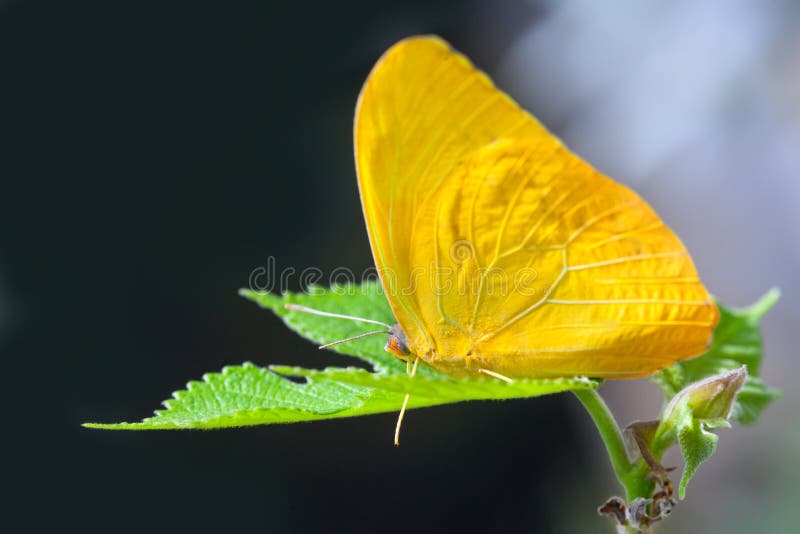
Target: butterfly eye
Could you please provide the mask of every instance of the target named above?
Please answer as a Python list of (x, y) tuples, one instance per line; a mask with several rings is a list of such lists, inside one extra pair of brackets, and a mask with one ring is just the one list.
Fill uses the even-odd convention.
[(411, 353), (408, 347), (406, 337), (399, 325), (394, 325), (390, 330), (388, 339), (385, 346), (385, 350), (403, 360), (407, 360), (407, 358)]

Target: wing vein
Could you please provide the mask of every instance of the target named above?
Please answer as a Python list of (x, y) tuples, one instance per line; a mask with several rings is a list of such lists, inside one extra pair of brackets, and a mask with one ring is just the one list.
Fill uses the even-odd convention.
[(633, 261), (642, 261), (650, 259), (666, 258), (671, 257), (680, 257), (688, 255), (685, 251), (671, 251), (673, 252), (640, 254), (591, 263), (572, 266), (568, 267), (568, 271), (576, 271), (630, 262)]
[(641, 304), (654, 303), (680, 305), (701, 306), (706, 306), (710, 304), (710, 301), (696, 301), (677, 299), (608, 299), (586, 300), (573, 300), (547, 299), (545, 302), (552, 304), (565, 305), (573, 305), (620, 304)]
[(567, 253), (566, 249), (562, 249), (562, 270), (553, 283), (545, 292), (541, 299), (516, 315), (501, 325), (493, 331), (483, 335), (478, 341), (479, 343), (491, 338), (528, 315), (547, 301), (549, 297), (558, 286), (561, 281), (568, 272), (567, 265)]

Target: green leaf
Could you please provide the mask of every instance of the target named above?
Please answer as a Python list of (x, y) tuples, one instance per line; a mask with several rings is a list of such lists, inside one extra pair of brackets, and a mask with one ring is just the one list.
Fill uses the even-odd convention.
[[(174, 393), (172, 399), (165, 401), (165, 409), (138, 423), (86, 424), (94, 428), (140, 430), (163, 429), (206, 429), (327, 419), (399, 411), (406, 393), (410, 394), (409, 409), (463, 401), (531, 397), (577, 389), (597, 388), (600, 382), (581, 378), (516, 380), (512, 383), (491, 379), (454, 379), (420, 363), (414, 378), (407, 376), (406, 364), (383, 350), (386, 337), (375, 336), (332, 347), (339, 352), (357, 357), (371, 364), (376, 372), (358, 368), (333, 368), (314, 370), (295, 367), (274, 366), (269, 370), (248, 363), (203, 376), (203, 382), (190, 382), (186, 390)], [(285, 303), (299, 304), (321, 310), (379, 320), (390, 324), (395, 321), (377, 282), (360, 285), (335, 286), (329, 290), (315, 288), (307, 294), (286, 294), (279, 296), (243, 290), (241, 295), (273, 311), (295, 331), (317, 343), (326, 343), (353, 336), (375, 328), (370, 325), (288, 310)], [(306, 381), (299, 383), (280, 375), (303, 377)]]
[(678, 440), (685, 462), (685, 468), (680, 482), (679, 491), (680, 499), (684, 498), (686, 486), (700, 464), (711, 456), (715, 450), (719, 438), (710, 429), (730, 427), (728, 420), (732, 412), (735, 397), (745, 383), (747, 376), (746, 366), (692, 383), (675, 395), (665, 408), (655, 436), (658, 449), (663, 449)]
[(765, 294), (759, 301), (747, 308), (732, 310), (719, 305), (721, 316), (709, 351), (698, 358), (678, 363), (653, 376), (652, 380), (661, 387), (668, 402), (662, 415), (655, 440), (654, 449), (659, 454), (677, 441), (685, 460), (685, 467), (679, 488), (679, 497), (684, 498), (686, 486), (700, 464), (714, 452), (719, 438), (710, 429), (730, 426), (729, 420), (736, 420), (745, 425), (755, 423), (764, 409), (780, 395), (779, 391), (769, 387), (758, 377), (763, 356), (762, 341), (759, 326), (764, 315), (778, 300), (779, 292), (774, 289)]
[(748, 370), (747, 380), (734, 405), (731, 418), (745, 425), (754, 424), (763, 410), (781, 394), (778, 390), (768, 387), (758, 377), (763, 356), (761, 336), (759, 326), (762, 317), (778, 300), (780, 292), (776, 289), (772, 289), (753, 305), (742, 309), (729, 309), (719, 304), (721, 316), (710, 349), (704, 355), (687, 361), (679, 362), (650, 378), (659, 385), (664, 393), (666, 400), (672, 399), (678, 392), (694, 382), (746, 365)]
[[(374, 325), (361, 323), (342, 319), (321, 316), (285, 309), (286, 304), (295, 304), (313, 308), (323, 311), (353, 316), (393, 324), (395, 320), (380, 283), (376, 281), (371, 281), (361, 284), (351, 284), (337, 285), (327, 288), (313, 286), (305, 293), (285, 293), (281, 296), (270, 293), (262, 293), (246, 289), (239, 290), (240, 295), (264, 308), (272, 311), (285, 322), (288, 327), (316, 344), (322, 345), (380, 329)], [(384, 350), (387, 337), (373, 336), (331, 347), (330, 350), (359, 358), (373, 365), (376, 371), (399, 373), (406, 373), (406, 365), (394, 356)]]
[(706, 423), (697, 420), (692, 420), (691, 424), (681, 428), (678, 434), (678, 440), (685, 462), (685, 468), (679, 486), (679, 497), (684, 500), (686, 487), (689, 481), (696, 471), (698, 466), (712, 455), (716, 448), (717, 443), (719, 439), (717, 435), (707, 430)]
[(208, 429), (328, 419), (399, 411), (406, 392), (412, 394), (407, 407), (411, 409), (469, 400), (503, 399), (532, 397), (575, 389), (595, 388), (599, 383), (585, 379), (519, 380), (510, 384), (499, 380), (458, 380), (447, 378), (430, 378), (419, 374), (412, 378), (401, 374), (373, 373), (358, 368), (313, 370), (281, 367), (279, 371), (306, 377), (307, 382), (297, 383), (250, 363), (241, 366), (225, 367), (222, 372), (204, 375), (202, 382), (190, 382), (186, 390), (174, 393), (173, 398), (164, 402), (166, 409), (157, 411), (155, 416), (138, 423), (103, 424), (91, 423), (84, 425), (94, 428), (133, 430), (178, 429)]
[(733, 408), (733, 412), (731, 418), (744, 425), (750, 425), (755, 423), (758, 419), (761, 413), (775, 400), (781, 396), (781, 391), (766, 386), (760, 378), (748, 375), (748, 378), (738, 395)]

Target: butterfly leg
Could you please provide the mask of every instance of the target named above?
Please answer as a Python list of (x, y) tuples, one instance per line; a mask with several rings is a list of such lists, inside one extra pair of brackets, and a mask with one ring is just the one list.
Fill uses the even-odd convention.
[[(409, 399), (410, 399), (410, 394), (406, 393), (401, 408), (396, 425), (394, 437), (394, 445), (399, 447), (399, 436), (402, 423)], [(407, 361), (407, 373), (409, 377), (413, 378), (416, 373), (419, 361), (419, 357), (415, 357), (412, 367), (410, 357)]]
[(513, 383), (513, 379), (499, 373), (483, 368), (478, 368), (478, 372), (486, 374), (493, 377), (504, 381), (508, 383)]
[(394, 437), (394, 445), (399, 447), (399, 436), (402, 423), (404, 415), (410, 396), (408, 393), (406, 393), (402, 405), (397, 421), (396, 426)]

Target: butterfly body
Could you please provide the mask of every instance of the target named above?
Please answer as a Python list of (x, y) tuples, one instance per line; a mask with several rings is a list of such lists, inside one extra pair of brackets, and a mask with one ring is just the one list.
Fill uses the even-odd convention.
[(444, 42), (434, 37), (415, 37), (397, 43), (380, 59), (365, 84), (357, 107), (354, 138), (360, 191), (372, 249), (387, 297), (398, 321), (404, 349), (435, 368), (455, 376), (477, 375), (482, 368), (512, 378), (576, 376), (634, 379), (705, 351), (719, 316), (683, 244), (639, 195), (595, 170), (572, 152)]

